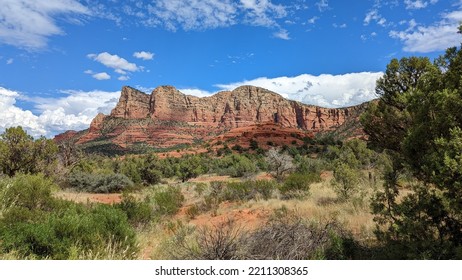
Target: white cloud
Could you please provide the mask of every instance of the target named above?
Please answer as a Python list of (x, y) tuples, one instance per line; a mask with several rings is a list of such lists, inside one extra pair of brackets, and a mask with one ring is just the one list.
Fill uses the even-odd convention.
[(8, 65), (12, 64), (14, 61), (14, 60), (15, 59), (11, 58), (7, 60), (6, 63)]
[(313, 17), (309, 19), (308, 18), (308, 23), (311, 24), (315, 24), (315, 22), (320, 18), (316, 16), (315, 16)]
[(316, 3), (317, 8), (318, 6), (319, 11), (323, 12), (324, 11), (328, 9), (329, 9), (329, 7), (328, 0), (320, 0), (320, 1)]
[(369, 25), (371, 21), (375, 21), (378, 25), (385, 26), (385, 24), (387, 20), (381, 15), (379, 13), (377, 9), (372, 9), (374, 10), (370, 10), (366, 15), (364, 19), (364, 25)]
[(342, 29), (347, 27), (347, 24), (346, 23), (340, 24), (333, 23), (332, 27), (333, 26), (335, 28), (342, 28)]
[(108, 80), (112, 77), (110, 75), (105, 72), (100, 72), (102, 73), (97, 73), (92, 75), (92, 77), (98, 80)]
[(274, 4), (269, 0), (240, 0), (241, 6), (244, 10), (245, 17), (248, 24), (259, 26), (264, 26), (269, 27), (278, 26), (276, 19), (282, 18), (287, 16), (286, 7), (282, 5), (278, 4)]
[(47, 46), (48, 37), (55, 35), (63, 35), (64, 31), (56, 24), (56, 18), (64, 14), (71, 15), (87, 15), (91, 12), (77, 0), (49, 0), (45, 1), (29, 0), (2, 0), (0, 11), (0, 43), (7, 44), (26, 49), (41, 49)]
[(425, 53), (444, 50), (449, 47), (456, 46), (460, 43), (461, 39), (460, 34), (457, 33), (459, 24), (462, 20), (462, 10), (457, 10), (442, 15), (442, 19), (428, 26), (419, 26), (413, 19), (409, 23), (409, 28), (403, 31), (399, 31), (393, 30), (389, 32), (389, 36), (393, 38), (398, 39), (404, 43), (403, 51)]
[(128, 76), (123, 75), (123, 76), (118, 77), (118, 80), (122, 81), (126, 81), (130, 79), (130, 77)]
[[(190, 95), (200, 97), (205, 97), (213, 95), (214, 93), (207, 91), (199, 89), (190, 89), (184, 88), (186, 89), (179, 89), (179, 91), (187, 95)], [(151, 92), (152, 90), (148, 91), (146, 92)]]
[(293, 77), (285, 77), (269, 78), (263, 77), (251, 80), (228, 84), (220, 84), (215, 86), (223, 90), (231, 90), (243, 85), (251, 85), (265, 88), (280, 94), (287, 98), (309, 104), (327, 107), (340, 107), (354, 105), (376, 98), (375, 89), (376, 80), (384, 74), (380, 72), (363, 72), (361, 73), (352, 73), (341, 75), (335, 75), (325, 74), (317, 76), (306, 74)]
[(204, 29), (214, 28), (227, 26), (235, 24), (235, 20), (237, 9), (236, 5), (232, 1), (228, 0), (221, 1), (215, 0), (189, 1), (177, 0), (160, 0), (148, 6), (147, 10), (151, 18), (145, 21), (146, 24), (155, 26), (162, 25), (170, 30), (175, 31), (179, 26), (185, 30)]
[(7, 88), (0, 87), (0, 109), (2, 117), (2, 121), (0, 123), (0, 132), (2, 132), (7, 128), (14, 126), (21, 126), (35, 136), (44, 135), (46, 132), (44, 128), (38, 124), (38, 117), (34, 115), (31, 111), (27, 110), (23, 110), (15, 105), (17, 98), (21, 96), (18, 92), (6, 89)]
[(113, 55), (107, 52), (102, 52), (104, 53), (96, 54), (91, 54), (87, 55), (87, 57), (92, 59), (95, 61), (99, 62), (107, 67), (112, 68), (116, 70), (131, 71), (131, 72), (140, 71), (140, 67), (138, 67), (135, 63), (131, 63), (126, 60), (127, 59), (122, 58), (117, 55)]
[[(150, 26), (162, 26), (169, 30), (174, 31), (179, 29), (188, 30), (201, 30), (218, 28), (231, 26), (240, 23), (256, 26), (273, 27), (279, 27), (277, 20), (284, 18), (288, 15), (287, 7), (281, 4), (275, 4), (270, 0), (194, 0), (190, 1), (176, 0), (159, 0), (146, 6), (140, 5), (140, 10), (147, 11), (148, 18), (142, 21), (144, 24)], [(134, 14), (133, 9), (129, 9), (130, 14)]]
[(142, 52), (135, 52), (133, 55), (134, 57), (145, 60), (152, 60), (154, 56), (154, 54), (150, 52), (140, 51)]
[(412, 9), (416, 10), (417, 9), (421, 9), (425, 8), (430, 4), (435, 4), (439, 1), (438, 0), (434, 0), (426, 1), (418, 0), (414, 1), (410, 0), (405, 0), (404, 2), (406, 6), (406, 9)]
[(274, 37), (277, 38), (285, 40), (290, 40), (289, 32), (287, 30), (283, 29), (280, 30), (274, 33), (273, 34)]
[[(0, 110), (2, 113), (2, 122), (0, 122), (0, 133), (6, 128), (19, 125), (26, 129), (30, 135), (37, 137), (42, 135), (50, 137), (68, 130), (82, 130), (88, 128), (93, 118), (99, 113), (109, 114), (118, 101), (121, 92), (88, 91), (90, 92), (69, 90), (61, 92), (67, 95), (60, 98), (28, 98), (15, 91), (0, 87)], [(36, 104), (35, 108), (40, 113), (34, 114), (30, 111), (17, 107), (15, 104), (18, 98), (25, 99), (30, 101)]]

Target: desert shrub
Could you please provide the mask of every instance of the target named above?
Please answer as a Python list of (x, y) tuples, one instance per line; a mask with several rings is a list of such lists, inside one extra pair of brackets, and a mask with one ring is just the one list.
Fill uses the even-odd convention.
[(246, 156), (238, 155), (230, 155), (226, 156), (217, 162), (218, 173), (224, 175), (228, 175), (232, 177), (242, 177), (256, 172), (257, 169), (255, 163)]
[(242, 245), (242, 241), (245, 237), (244, 231), (231, 220), (208, 227), (203, 227), (199, 229), (196, 240), (199, 249), (196, 254), (195, 259), (216, 260), (237, 260), (245, 258), (245, 249)]
[(162, 172), (156, 169), (152, 168), (143, 168), (141, 172), (141, 176), (144, 183), (149, 185), (151, 184), (155, 184), (160, 183), (160, 182), (162, 178)]
[(350, 259), (356, 257), (359, 246), (353, 240), (350, 236), (338, 223), (333, 221), (323, 224), (307, 222), (292, 212), (284, 211), (283, 214), (276, 215), (261, 227), (253, 231), (247, 231), (237, 224), (230, 220), (197, 229), (184, 226), (176, 229), (172, 237), (168, 242), (168, 259), (202, 259), (213, 260), (254, 259), (275, 260), (279, 259), (288, 260), (323, 259)]
[(236, 182), (212, 182), (209, 193), (204, 197), (204, 202), (211, 205), (218, 204), (223, 201), (247, 201), (253, 199), (264, 199), (266, 200), (272, 197), (273, 193), (277, 186), (277, 183), (273, 181), (259, 180), (254, 181), (252, 180), (246, 180), (248, 181)]
[(179, 188), (177, 187), (168, 186), (167, 188), (161, 189), (156, 190), (152, 196), (152, 201), (153, 201), (156, 213), (160, 215), (172, 215), (178, 212), (179, 209), (184, 201), (184, 197)]
[(148, 223), (153, 219), (154, 213), (153, 209), (148, 198), (142, 201), (137, 200), (134, 196), (126, 193), (122, 194), (122, 200), (116, 207), (126, 213), (128, 220), (132, 225), (139, 226), (144, 225)]
[(198, 204), (194, 204), (190, 206), (186, 209), (186, 214), (188, 218), (193, 219), (198, 215), (199, 215), (201, 211), (200, 210), (200, 206)]
[(79, 172), (72, 172), (68, 177), (68, 182), (70, 186), (80, 191), (83, 191), (99, 193), (107, 193), (120, 192), (128, 188), (133, 186), (133, 182), (128, 178), (124, 175), (120, 174), (95, 174)]
[(266, 200), (270, 199), (273, 195), (274, 191), (278, 188), (278, 183), (274, 181), (268, 180), (255, 180), (257, 181), (253, 181), (253, 184), (257, 194), (255, 198), (260, 198), (264, 200)]
[(88, 208), (76, 204), (62, 211), (49, 212), (44, 216), (37, 220), (25, 222), (6, 223), (3, 219), (0, 223), (0, 233), (2, 237), (0, 248), (3, 253), (15, 251), (23, 258), (35, 258), (68, 259), (90, 253), (96, 254), (108, 246), (112, 247), (114, 252), (123, 258), (135, 258), (137, 250), (135, 234), (128, 224), (126, 216), (123, 212), (110, 206), (100, 205)]
[(177, 172), (177, 176), (184, 182), (192, 178), (194, 178), (206, 172), (207, 171), (207, 167), (202, 157), (196, 156), (184, 156), (186, 157), (182, 157), (176, 168)]
[(223, 201), (246, 201), (254, 198), (255, 196), (255, 190), (251, 181), (247, 181), (243, 182), (228, 182), (222, 192), (221, 197)]
[(296, 157), (296, 172), (299, 173), (315, 173), (319, 174), (323, 171), (322, 170), (326, 169), (326, 164), (323, 160), (316, 158), (312, 158), (304, 156), (305, 157)]
[(338, 162), (334, 167), (334, 179), (332, 185), (340, 200), (347, 200), (351, 198), (354, 193), (358, 191), (361, 180), (361, 175), (360, 171), (344, 163)]
[(198, 196), (200, 196), (205, 192), (207, 185), (204, 183), (196, 183), (195, 188), (194, 186), (194, 190)]
[(238, 144), (235, 144), (235, 145), (231, 147), (231, 149), (240, 153), (243, 152), (244, 148), (243, 150), (243, 147)]
[(279, 187), (279, 191), (284, 199), (296, 198), (300, 198), (309, 195), (309, 190), (312, 183), (320, 181), (320, 175), (315, 173), (309, 173), (305, 174), (297, 173), (291, 173)]
[(258, 143), (255, 139), (251, 139), (249, 143), (249, 148), (252, 150), (257, 150), (259, 147)]
[(142, 183), (143, 179), (142, 177), (143, 163), (140, 159), (130, 158), (125, 158), (120, 164), (119, 169), (118, 167), (117, 173), (123, 174), (133, 182), (136, 184), (138, 184)]
[(246, 257), (250, 259), (275, 259), (292, 260), (315, 259), (348, 259), (354, 257), (354, 243), (348, 234), (342, 228), (339, 224), (333, 221), (324, 224), (312, 223), (307, 222), (299, 216), (291, 212), (285, 211), (276, 215), (260, 228), (248, 234), (245, 240), (245, 245), (247, 249)]
[(184, 259), (207, 260), (232, 260), (245, 259), (245, 249), (244, 244), (245, 232), (231, 220), (209, 226), (196, 229), (191, 227), (183, 226), (176, 229), (172, 237), (167, 243), (168, 255), (168, 259)]
[(6, 178), (0, 180), (0, 187), (2, 194), (1, 198), (3, 207), (7, 208), (14, 207), (25, 208), (29, 210), (37, 209), (44, 210), (52, 209), (55, 205), (56, 201), (52, 196), (52, 190), (59, 188), (49, 179), (45, 178), (43, 174), (28, 175), (20, 174), (10, 179)]

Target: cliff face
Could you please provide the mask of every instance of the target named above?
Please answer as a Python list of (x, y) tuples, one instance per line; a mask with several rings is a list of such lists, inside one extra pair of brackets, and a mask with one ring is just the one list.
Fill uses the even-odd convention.
[(150, 110), (150, 100), (149, 96), (142, 92), (137, 90), (130, 87), (123, 87), (122, 89), (121, 96), (117, 105), (111, 112), (110, 116), (115, 117), (129, 119), (142, 119), (148, 117)]
[(124, 87), (118, 103), (109, 116), (100, 114), (93, 120), (87, 133), (78, 139), (78, 143), (82, 144), (88, 142), (105, 140), (124, 147), (137, 143), (144, 143), (159, 147), (169, 147), (178, 144), (184, 144), (199, 140), (206, 140), (222, 135), (231, 129), (251, 127), (257, 124), (269, 124), (278, 126), (282, 128), (292, 128), (311, 134), (319, 132), (334, 130), (349, 120), (357, 118), (362, 109), (361, 105), (347, 108), (331, 109), (308, 105), (288, 100), (277, 94), (266, 89), (249, 86), (243, 86), (231, 91), (223, 91), (209, 97), (202, 98), (186, 95), (171, 86), (162, 86), (157, 88), (149, 95), (129, 87)]

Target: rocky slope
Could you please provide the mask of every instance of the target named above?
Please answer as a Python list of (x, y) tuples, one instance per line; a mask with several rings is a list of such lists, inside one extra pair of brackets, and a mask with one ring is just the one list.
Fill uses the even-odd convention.
[[(109, 116), (100, 114), (95, 117), (88, 130), (78, 133), (73, 132), (67, 133), (71, 137), (76, 137), (77, 144), (114, 145), (125, 148), (135, 145), (146, 144), (159, 148), (173, 147), (182, 144), (189, 144), (214, 139), (233, 131), (245, 134), (246, 128), (253, 131), (257, 127), (264, 132), (264, 126), (270, 126), (271, 130), (290, 131), (291, 135), (296, 132), (301, 135), (312, 136), (319, 132), (334, 131), (348, 123), (357, 121), (358, 116), (365, 108), (366, 104), (346, 108), (330, 109), (308, 105), (286, 99), (279, 95), (266, 89), (250, 86), (243, 86), (231, 91), (223, 91), (209, 97), (201, 98), (184, 94), (170, 86), (162, 86), (157, 88), (149, 95), (130, 87), (123, 87), (119, 101)], [(67, 138), (65, 134), (57, 136), (57, 139)]]

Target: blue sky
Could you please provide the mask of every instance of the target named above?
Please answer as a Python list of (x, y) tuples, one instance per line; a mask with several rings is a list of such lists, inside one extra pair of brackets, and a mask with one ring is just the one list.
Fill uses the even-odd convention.
[(49, 137), (69, 129), (80, 130), (86, 128), (98, 112), (109, 113), (116, 103), (122, 86), (127, 85), (138, 88), (148, 93), (160, 85), (173, 85), (185, 93), (200, 96), (205, 96), (245, 84), (260, 86), (277, 92), (286, 97), (306, 103), (329, 107), (337, 107), (353, 105), (375, 98), (375, 82), (391, 59), (406, 56), (427, 56), (434, 58), (443, 53), (447, 47), (459, 46), (462, 39), (456, 28), (462, 19), (462, 0), (358, 0), (354, 1), (310, 0), (279, 1), (273, 0), (105, 0), (0, 0), (0, 112), (1, 116), (0, 133), (7, 127), (21, 125), (35, 136), (44, 135)]

